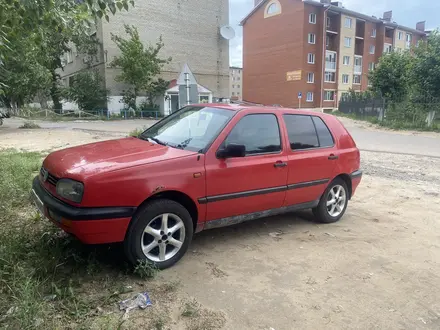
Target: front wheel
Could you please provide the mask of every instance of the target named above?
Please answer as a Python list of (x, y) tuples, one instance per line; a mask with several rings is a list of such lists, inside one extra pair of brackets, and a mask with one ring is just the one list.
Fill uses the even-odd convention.
[(170, 267), (180, 260), (186, 252), (193, 237), (193, 224), (192, 219), (188, 211), (180, 204), (171, 200), (155, 200), (143, 206), (133, 218), (124, 242), (125, 252), (129, 260), (135, 265), (138, 261), (146, 260), (153, 264), (160, 269), (164, 269)]
[(347, 186), (344, 180), (340, 178), (336, 178), (328, 187), (322, 196), (319, 203), (317, 207), (313, 209), (313, 213), (318, 221), (324, 223), (333, 223), (339, 221), (342, 217), (347, 209), (349, 197), (348, 192)]

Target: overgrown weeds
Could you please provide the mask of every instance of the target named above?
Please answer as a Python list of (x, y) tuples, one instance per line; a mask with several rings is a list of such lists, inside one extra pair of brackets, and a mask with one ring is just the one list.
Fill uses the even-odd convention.
[(132, 137), (138, 137), (146, 130), (145, 126), (144, 128), (138, 128), (129, 132), (129, 136)]
[(144, 260), (140, 261), (139, 261), (134, 270), (134, 273), (143, 279), (153, 279), (157, 274), (159, 270), (158, 269), (155, 264), (153, 264)]
[(23, 129), (40, 129), (41, 127), (37, 124), (34, 122), (30, 121), (26, 121), (18, 128)]
[[(61, 232), (48, 221), (39, 216), (29, 199), (32, 179), (38, 172), (42, 158), (41, 154), (9, 150), (0, 152), (0, 172), (2, 176), (0, 183), (0, 318), (0, 328), (17, 329), (89, 328), (91, 324), (101, 324), (99, 318), (106, 324), (106, 328), (117, 328), (118, 318), (102, 314), (97, 315), (96, 310), (112, 305), (121, 299), (120, 295), (126, 293), (127, 282), (131, 280), (132, 269), (122, 256), (122, 249), (118, 246), (101, 246), (91, 247), (83, 245), (73, 238)], [(137, 271), (149, 278), (153, 277), (156, 270), (140, 265)]]

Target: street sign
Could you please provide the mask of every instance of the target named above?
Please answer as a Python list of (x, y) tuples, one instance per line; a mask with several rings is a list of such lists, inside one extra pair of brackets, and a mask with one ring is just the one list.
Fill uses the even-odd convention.
[(302, 92), (299, 92), (298, 95), (298, 99), (302, 99)]

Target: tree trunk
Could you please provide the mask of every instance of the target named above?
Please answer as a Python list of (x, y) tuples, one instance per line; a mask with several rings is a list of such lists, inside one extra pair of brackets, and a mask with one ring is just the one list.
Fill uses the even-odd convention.
[(58, 77), (54, 70), (52, 73), (52, 85), (50, 90), (50, 94), (53, 102), (54, 111), (58, 113), (60, 113), (62, 110), (62, 105), (60, 101), (60, 96), (58, 84)]

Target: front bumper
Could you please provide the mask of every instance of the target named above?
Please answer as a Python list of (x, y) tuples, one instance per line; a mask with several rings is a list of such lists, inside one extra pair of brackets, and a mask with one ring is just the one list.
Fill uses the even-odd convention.
[(82, 208), (72, 206), (58, 199), (48, 192), (42, 185), (38, 176), (33, 180), (32, 189), (32, 197), (37, 207), (46, 217), (63, 230), (75, 236), (81, 241), (86, 244), (99, 244), (121, 242), (123, 241), (130, 221), (136, 210), (136, 207), (114, 207)]

